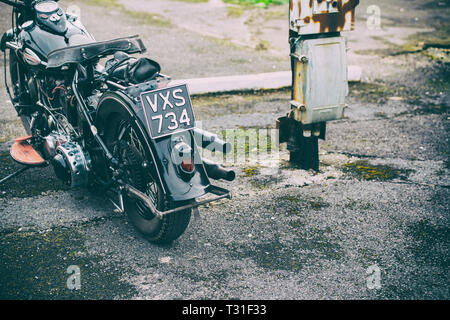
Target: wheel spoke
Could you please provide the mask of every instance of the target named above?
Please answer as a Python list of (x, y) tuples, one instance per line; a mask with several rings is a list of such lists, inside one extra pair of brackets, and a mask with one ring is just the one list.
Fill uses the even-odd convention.
[[(126, 168), (126, 172), (128, 183), (133, 184), (132, 178), (132, 168), (129, 166), (133, 165), (127, 161), (127, 148), (120, 144), (124, 143), (129, 146), (139, 153), (141, 158), (145, 160), (145, 152), (141, 141), (139, 138), (139, 136), (129, 122), (121, 122), (117, 131), (117, 139), (115, 140), (117, 144), (119, 159), (122, 162), (126, 161), (124, 168)], [(152, 181), (148, 181), (142, 191), (147, 195), (154, 204), (158, 207), (158, 194), (160, 191), (156, 183), (150, 179)], [(141, 215), (147, 219), (150, 219), (154, 217), (149, 215), (150, 214), (149, 210), (145, 204), (138, 200), (136, 200), (136, 204), (139, 209)]]
[[(152, 174), (146, 171), (142, 165), (142, 161), (146, 160), (147, 153), (145, 141), (142, 138), (139, 131), (135, 129), (133, 122), (128, 120), (115, 118), (116, 121), (113, 130), (108, 131), (108, 144), (120, 163), (123, 174), (121, 178), (127, 183), (138, 189), (146, 195), (158, 210), (164, 211), (179, 206), (183, 205), (187, 202), (185, 201), (179, 203), (166, 201), (163, 196), (162, 189), (157, 181), (153, 179)], [(178, 213), (164, 216), (162, 219), (153, 214), (152, 210), (141, 200), (130, 197), (124, 198), (124, 209), (132, 224), (150, 241), (156, 243), (169, 243), (178, 238), (185, 230), (188, 226), (191, 214), (191, 209), (186, 209)]]

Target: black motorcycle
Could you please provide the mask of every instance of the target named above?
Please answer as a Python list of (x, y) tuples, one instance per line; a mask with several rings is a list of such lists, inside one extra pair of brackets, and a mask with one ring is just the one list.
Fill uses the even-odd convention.
[[(138, 36), (122, 38), (101, 42), (95, 41), (76, 16), (65, 13), (55, 1), (25, 1), (0, 0), (12, 7), (12, 28), (3, 34), (0, 47), (4, 54), (6, 87), (11, 100), (27, 132), (27, 136), (16, 140), (11, 149), (13, 159), (26, 166), (21, 172), (30, 167), (52, 165), (57, 177), (73, 187), (90, 187), (98, 192), (102, 191), (121, 212), (125, 212), (137, 230), (154, 243), (168, 243), (179, 237), (187, 228), (192, 212), (199, 206), (219, 199), (232, 198), (228, 190), (211, 184), (209, 178), (233, 181), (235, 172), (200, 157), (198, 146), (227, 153), (231, 147), (215, 135), (197, 128), (187, 85), (170, 86), (170, 78), (160, 72), (159, 63), (147, 58), (136, 58), (130, 55), (145, 52), (145, 46)], [(7, 54), (9, 58), (9, 77), (12, 83), (7, 82)], [(0, 182), (4, 182), (18, 173), (14, 173)]]

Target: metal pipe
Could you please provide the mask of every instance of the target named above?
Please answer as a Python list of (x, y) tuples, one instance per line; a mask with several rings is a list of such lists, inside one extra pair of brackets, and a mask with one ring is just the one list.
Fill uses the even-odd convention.
[(6, 47), (7, 47), (16, 51), (22, 48), (19, 44), (16, 44), (12, 42), (7, 42), (5, 43)]
[(27, 166), (25, 167), (24, 167), (15, 172), (0, 180), (0, 185), (17, 176), (18, 175), (31, 168), (32, 167)]
[(224, 153), (229, 153), (231, 150), (231, 144), (220, 139), (217, 135), (201, 129), (197, 128), (196, 128), (192, 131), (194, 131), (194, 140), (195, 138), (197, 144), (201, 146), (203, 148), (208, 148), (209, 150), (216, 151), (220, 151)]
[(208, 159), (203, 159), (204, 166), (207, 173), (210, 178), (217, 180), (222, 179), (230, 182), (234, 180), (236, 175), (234, 170), (224, 168), (224, 167), (219, 164), (215, 163)]
[(126, 90), (128, 88), (112, 81), (108, 80), (107, 79), (106, 83), (116, 87), (117, 88), (122, 90)]
[(231, 199), (231, 195), (227, 190), (214, 186), (210, 186), (213, 188), (209, 191), (218, 196), (213, 198), (207, 199), (200, 201), (196, 201), (186, 205), (176, 208), (165, 211), (158, 210), (150, 198), (139, 190), (130, 185), (126, 184), (122, 187), (128, 196), (143, 201), (146, 205), (157, 217), (161, 219), (166, 215), (197, 207), (211, 202), (226, 198)]
[(72, 88), (75, 96), (80, 106), (82, 113), (90, 128), (91, 133), (93, 134), (94, 138), (103, 150), (107, 158), (113, 165), (117, 165), (118, 161), (114, 158), (101, 138), (98, 134), (98, 130), (94, 125), (90, 116), (87, 112), (87, 107), (78, 90), (78, 70), (76, 70), (72, 83)]

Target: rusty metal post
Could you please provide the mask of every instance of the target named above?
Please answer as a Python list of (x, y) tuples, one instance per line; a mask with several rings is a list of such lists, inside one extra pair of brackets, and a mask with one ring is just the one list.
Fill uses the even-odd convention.
[(319, 156), (318, 139), (325, 139), (326, 127), (326, 122), (342, 118), (345, 106), (345, 98), (348, 94), (346, 44), (346, 39), (339, 33), (353, 30), (355, 18), (355, 7), (359, 4), (359, 0), (291, 0), (289, 10), (289, 35), (292, 78), (291, 109), (286, 116), (279, 119), (276, 124), (280, 131), (280, 143), (287, 142), (287, 148), (290, 152), (290, 161), (304, 169), (310, 169), (319, 170)]

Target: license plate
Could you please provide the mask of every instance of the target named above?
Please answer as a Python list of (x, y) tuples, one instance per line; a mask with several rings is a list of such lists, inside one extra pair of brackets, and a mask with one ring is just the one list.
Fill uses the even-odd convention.
[(158, 138), (173, 134), (177, 132), (185, 131), (195, 127), (195, 120), (190, 97), (186, 85), (179, 85), (173, 87), (165, 88), (147, 92), (141, 93), (141, 100), (148, 128), (152, 139)]

